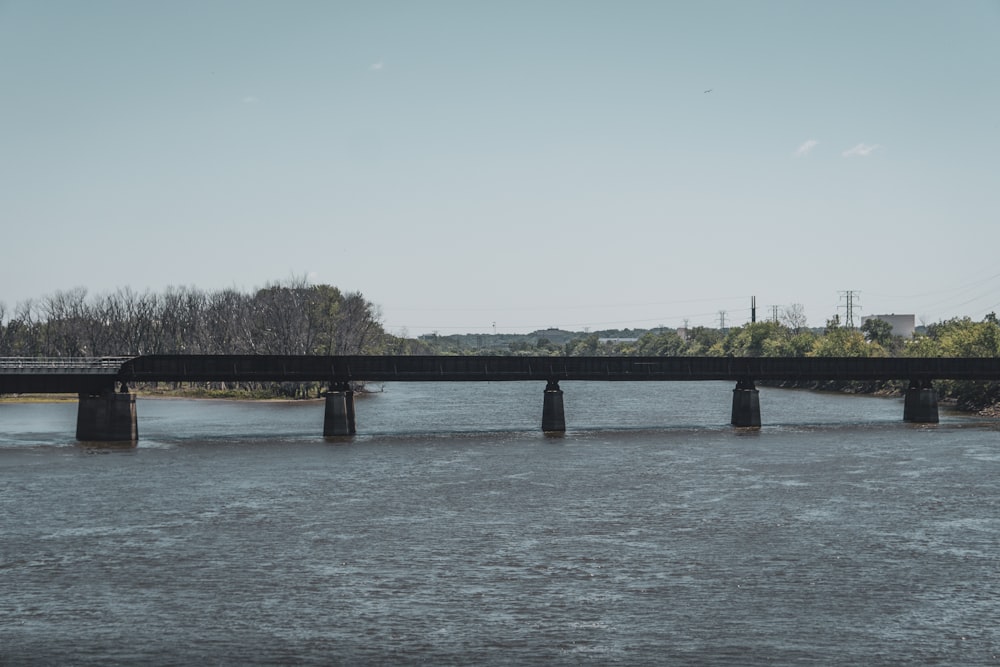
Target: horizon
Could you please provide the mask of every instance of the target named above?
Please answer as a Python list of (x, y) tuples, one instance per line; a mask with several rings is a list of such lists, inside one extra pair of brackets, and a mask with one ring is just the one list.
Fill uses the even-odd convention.
[[(594, 327), (587, 324), (577, 329), (550, 325), (518, 330), (504, 330), (500, 327), (492, 327), (488, 330), (444, 331), (437, 329), (417, 333), (409, 332), (400, 333), (391, 331), (380, 319), (379, 323), (387, 333), (403, 338), (417, 339), (428, 336), (528, 336), (549, 331), (577, 334), (589, 334), (605, 332), (672, 330), (703, 328), (715, 330), (724, 330), (742, 327), (751, 323), (751, 315), (754, 305), (739, 311), (746, 314), (746, 320), (736, 320), (728, 317), (724, 326), (721, 321), (702, 323), (685, 322), (678, 326), (664, 324), (635, 326), (612, 326)], [(174, 286), (169, 286), (162, 291), (146, 289), (140, 292), (129, 286), (123, 286), (107, 292), (94, 293), (80, 286), (69, 290), (61, 290), (17, 303), (13, 308), (0, 299), (0, 325), (8, 323), (29, 301), (33, 310), (43, 306), (47, 298), (83, 289), (85, 303), (90, 304), (97, 300), (122, 291), (130, 291), (139, 298), (147, 295), (159, 297), (167, 290), (178, 289)], [(890, 313), (858, 313), (856, 317), (858, 324), (853, 328), (858, 328), (868, 318), (910, 316), (914, 317), (914, 328), (919, 329), (953, 319), (967, 318), (973, 321), (982, 321), (996, 312), (992, 311), (980, 318), (961, 314), (933, 321), (926, 320), (913, 313), (894, 312)], [(290, 288), (289, 284), (278, 281), (248, 290), (240, 290), (236, 288), (223, 288), (217, 291), (233, 289), (243, 294), (252, 295), (260, 290), (276, 287)], [(807, 320), (803, 329), (815, 330), (824, 329), (829, 321), (835, 317), (842, 323), (847, 319), (838, 312), (825, 319), (821, 325)], [(770, 309), (764, 311), (758, 306), (756, 323), (774, 321), (775, 312)], [(196, 286), (186, 286), (181, 289), (197, 290), (207, 294), (217, 290), (202, 289)], [(311, 288), (321, 284), (304, 282), (304, 287)], [(783, 312), (779, 310), (777, 321), (783, 324)], [(377, 312), (377, 304), (372, 304)], [(338, 289), (337, 285), (328, 285)]]

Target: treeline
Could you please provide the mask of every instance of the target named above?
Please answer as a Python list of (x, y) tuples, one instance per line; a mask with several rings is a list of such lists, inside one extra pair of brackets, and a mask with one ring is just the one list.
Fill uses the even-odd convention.
[[(868, 320), (860, 328), (844, 327), (837, 316), (828, 321), (825, 328), (816, 330), (781, 322), (769, 321), (752, 323), (723, 330), (705, 327), (696, 327), (686, 330), (683, 335), (672, 329), (660, 329), (638, 334), (633, 340), (610, 337), (608, 332), (578, 335), (562, 344), (554, 344), (551, 331), (541, 331), (509, 344), (506, 350), (486, 349), (481, 351), (465, 350), (466, 354), (506, 354), (524, 356), (706, 356), (773, 357), (815, 356), (826, 357), (1000, 357), (1000, 323), (992, 312), (982, 321), (958, 318), (927, 326), (911, 338), (893, 336), (891, 324), (881, 320)], [(1000, 383), (939, 380), (934, 383), (942, 399), (951, 399), (962, 410), (979, 410), (1000, 404)], [(823, 388), (853, 391), (898, 390), (903, 386), (898, 382), (880, 383), (829, 383)]]
[(420, 344), (386, 335), (377, 309), (358, 292), (344, 293), (331, 285), (311, 285), (303, 278), (249, 292), (232, 289), (205, 291), (191, 287), (172, 287), (160, 293), (122, 288), (109, 294), (90, 295), (81, 287), (20, 303), (10, 311), (0, 302), (0, 356), (84, 357), (153, 354), (353, 354), (410, 353)]
[[(385, 333), (378, 309), (358, 292), (345, 293), (330, 285), (311, 285), (302, 277), (249, 292), (232, 289), (205, 291), (191, 287), (172, 287), (160, 293), (121, 288), (109, 294), (90, 295), (81, 287), (20, 303), (9, 312), (0, 301), (0, 356), (55, 357), (121, 356), (148, 354), (290, 354), (342, 355), (359, 354), (501, 354), (535, 356), (818, 356), (841, 357), (897, 356), (928, 357), (1000, 357), (1000, 324), (993, 312), (980, 322), (961, 317), (928, 326), (909, 340), (893, 335), (889, 323), (869, 319), (858, 329), (843, 326), (836, 316), (822, 329), (807, 329), (804, 317), (752, 323), (723, 330), (699, 326), (681, 332), (671, 329), (616, 332), (616, 337), (549, 330), (505, 340), (506, 346), (497, 348), (495, 337), (466, 335), (461, 339), (433, 335), (410, 340)], [(934, 384), (943, 398), (953, 398), (962, 409), (978, 409), (1000, 403), (1000, 383), (939, 381)]]
[(563, 353), (569, 355), (608, 355), (782, 357), (807, 356), (832, 357), (1000, 357), (1000, 325), (994, 313), (978, 322), (967, 318), (957, 318), (928, 326), (909, 339), (893, 335), (891, 325), (883, 320), (868, 320), (860, 328), (844, 327), (836, 317), (827, 322), (825, 329), (817, 331), (803, 328), (795, 328), (773, 321), (751, 323), (725, 330), (697, 327), (688, 330), (683, 337), (677, 331), (667, 330), (646, 333), (634, 341), (603, 341), (592, 335), (572, 340), (565, 345)]

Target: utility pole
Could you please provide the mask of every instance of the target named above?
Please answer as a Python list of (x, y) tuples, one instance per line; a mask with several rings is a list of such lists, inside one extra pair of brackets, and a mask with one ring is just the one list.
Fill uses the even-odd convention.
[(845, 310), (845, 327), (853, 329), (854, 327), (854, 310), (861, 307), (861, 303), (856, 302), (860, 292), (854, 290), (840, 291), (841, 299), (846, 303), (843, 307)]
[(756, 323), (756, 297), (752, 295), (751, 300), (751, 323)]
[(726, 332), (726, 327), (725, 320), (727, 312), (724, 310), (719, 311), (720, 321), (720, 329), (724, 335)]
[(774, 323), (778, 323), (779, 319), (779, 306), (775, 305), (774, 305), (770, 308), (772, 308), (772, 318)]

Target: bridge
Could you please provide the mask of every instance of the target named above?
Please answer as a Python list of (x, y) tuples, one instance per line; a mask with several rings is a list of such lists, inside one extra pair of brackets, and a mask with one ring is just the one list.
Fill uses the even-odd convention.
[(561, 381), (735, 381), (730, 424), (740, 427), (761, 427), (757, 382), (860, 381), (908, 380), (904, 400), (904, 421), (934, 423), (938, 421), (937, 395), (931, 382), (937, 379), (1000, 381), (1000, 358), (848, 358), (606, 357), (411, 356), (189, 355), (145, 355), (136, 357), (108, 357), (93, 359), (0, 358), (0, 393), (78, 393), (77, 439), (84, 441), (137, 441), (135, 397), (128, 387), (145, 382), (319, 382), (327, 386), (324, 436), (344, 436), (356, 434), (356, 417), (352, 387), (358, 382), (544, 381), (542, 427), (545, 432), (566, 431)]

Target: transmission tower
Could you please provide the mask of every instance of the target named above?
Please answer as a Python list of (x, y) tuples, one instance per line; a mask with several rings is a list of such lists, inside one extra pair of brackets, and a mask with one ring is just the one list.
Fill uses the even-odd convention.
[(727, 311), (723, 310), (718, 312), (720, 319), (720, 330), (724, 333), (726, 333), (726, 323), (725, 323)]
[(845, 326), (848, 328), (854, 328), (854, 311), (861, 308), (861, 304), (857, 300), (859, 296), (860, 292), (854, 290), (840, 291), (841, 299), (845, 304), (841, 307), (845, 309)]

